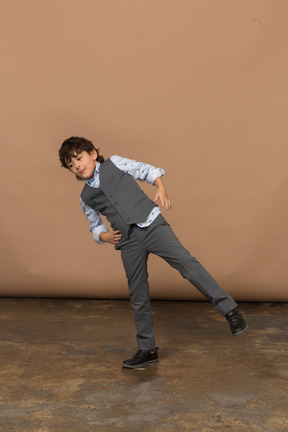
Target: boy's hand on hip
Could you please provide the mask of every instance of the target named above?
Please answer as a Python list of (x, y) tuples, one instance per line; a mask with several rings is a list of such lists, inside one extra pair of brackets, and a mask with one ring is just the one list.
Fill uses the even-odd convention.
[(101, 232), (99, 238), (103, 241), (107, 242), (111, 244), (118, 244), (120, 241), (122, 237), (122, 236), (119, 230), (112, 230), (112, 231), (105, 233), (107, 232)]

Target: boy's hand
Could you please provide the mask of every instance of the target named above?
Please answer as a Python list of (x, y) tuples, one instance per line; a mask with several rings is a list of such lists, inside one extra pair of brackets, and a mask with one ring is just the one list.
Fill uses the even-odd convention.
[(100, 240), (107, 242), (111, 244), (115, 244), (119, 243), (122, 237), (122, 236), (119, 230), (113, 230), (107, 233), (105, 232), (101, 232), (99, 236)]
[(168, 197), (168, 195), (165, 187), (160, 177), (157, 177), (154, 183), (157, 187), (158, 189), (155, 196), (154, 201), (155, 202), (159, 199), (160, 199), (162, 207), (168, 210), (171, 210), (172, 208), (172, 204)]
[(159, 198), (162, 206), (162, 207), (168, 210), (170, 210), (172, 209), (172, 205), (171, 202), (168, 197), (166, 190), (158, 189), (158, 190), (155, 196), (154, 201), (155, 203)]

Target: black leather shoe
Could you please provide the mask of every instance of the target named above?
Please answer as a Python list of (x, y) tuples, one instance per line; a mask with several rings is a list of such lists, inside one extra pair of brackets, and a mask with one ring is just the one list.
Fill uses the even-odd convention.
[(157, 350), (159, 349), (157, 348), (153, 350), (144, 351), (146, 350), (138, 350), (136, 354), (131, 359), (123, 361), (122, 366), (125, 368), (129, 368), (134, 369), (149, 365), (157, 364), (159, 363)]
[(231, 311), (225, 315), (226, 318), (229, 323), (232, 335), (236, 335), (241, 333), (247, 330), (248, 326), (244, 319), (242, 315), (238, 310), (237, 308), (236, 308)]

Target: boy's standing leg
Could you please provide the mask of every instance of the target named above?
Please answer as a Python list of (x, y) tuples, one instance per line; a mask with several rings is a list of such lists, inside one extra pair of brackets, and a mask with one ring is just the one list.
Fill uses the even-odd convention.
[(122, 241), (121, 248), (121, 255), (128, 282), (130, 302), (134, 315), (134, 319), (137, 332), (136, 336), (138, 351), (133, 358), (123, 362), (123, 367), (129, 368), (133, 368), (150, 364), (158, 363), (158, 358), (157, 349), (155, 345), (154, 330), (154, 324), (150, 301), (147, 266), (148, 254), (144, 247), (144, 239), (147, 229), (143, 229), (136, 226), (132, 226), (129, 235), (129, 239)]

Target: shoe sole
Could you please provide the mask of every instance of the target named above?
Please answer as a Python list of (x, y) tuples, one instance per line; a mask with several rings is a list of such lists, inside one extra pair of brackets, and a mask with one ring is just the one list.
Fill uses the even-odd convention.
[(248, 323), (245, 328), (235, 333), (232, 333), (232, 336), (236, 336), (240, 334), (245, 332), (248, 328)]
[(155, 365), (159, 363), (159, 359), (155, 359), (157, 360), (153, 360), (145, 362), (140, 364), (134, 365), (129, 365), (122, 363), (122, 367), (124, 368), (133, 369), (141, 368), (145, 366), (151, 366)]

